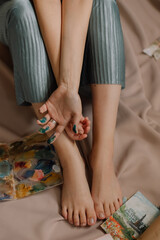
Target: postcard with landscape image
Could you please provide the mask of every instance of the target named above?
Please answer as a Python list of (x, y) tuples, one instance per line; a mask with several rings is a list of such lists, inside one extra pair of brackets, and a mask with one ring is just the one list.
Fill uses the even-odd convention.
[(160, 214), (160, 213), (159, 209), (155, 206), (139, 192), (135, 194), (125, 203), (110, 217), (104, 222), (101, 226), (106, 233), (110, 233), (114, 240), (128, 240), (137, 239), (149, 226)]
[(41, 135), (41, 134), (36, 133), (21, 139), (23, 140), (16, 141), (10, 144), (0, 144), (0, 200), (2, 201), (22, 198), (44, 190), (45, 190), (63, 183), (63, 180), (61, 168), (59, 160), (54, 148), (53, 145), (46, 144), (46, 134)]

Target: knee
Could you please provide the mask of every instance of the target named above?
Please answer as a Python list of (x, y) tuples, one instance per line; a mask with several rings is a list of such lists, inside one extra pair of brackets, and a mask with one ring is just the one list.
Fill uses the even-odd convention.
[(100, 2), (98, 3), (103, 5), (104, 6), (108, 6), (106, 7), (113, 6), (116, 2), (116, 0), (95, 0)]
[(14, 0), (10, 1), (10, 8), (8, 13), (9, 15), (9, 19), (8, 17), (9, 23), (14, 20), (14, 24), (16, 22), (23, 21), (27, 20), (27, 21), (31, 19), (34, 14), (35, 16), (34, 11), (32, 5), (29, 0)]
[(93, 9), (108, 9), (108, 14), (110, 11), (109, 11), (112, 7), (113, 9), (117, 4), (116, 0), (93, 0)]

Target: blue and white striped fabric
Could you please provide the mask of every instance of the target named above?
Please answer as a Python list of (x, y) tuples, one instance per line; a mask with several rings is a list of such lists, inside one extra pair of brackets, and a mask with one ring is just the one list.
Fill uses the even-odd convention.
[[(48, 57), (40, 31), (33, 4), (30, 0), (0, 0), (0, 42), (1, 42), (9, 47), (12, 57), (14, 68), (14, 76), (17, 105), (29, 105), (33, 102), (43, 102), (47, 100), (52, 92), (57, 88), (56, 82)], [(92, 10), (88, 30), (84, 55), (84, 59), (83, 64), (80, 82), (80, 91), (84, 91), (88, 88), (90, 84), (121, 84), (121, 88), (125, 89), (125, 65), (124, 44), (118, 6), (115, 0), (93, 0)]]

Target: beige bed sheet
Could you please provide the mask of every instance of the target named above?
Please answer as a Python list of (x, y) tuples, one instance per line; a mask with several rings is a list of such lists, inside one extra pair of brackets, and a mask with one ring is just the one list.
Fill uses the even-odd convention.
[[(150, 43), (160, 36), (160, 1), (156, 0), (117, 0), (119, 7), (125, 43), (126, 67), (126, 88), (122, 90), (119, 104), (115, 137), (114, 161), (117, 175), (121, 185), (124, 196), (130, 197), (134, 193), (139, 190), (156, 205), (160, 205), (160, 61), (156, 61), (146, 55), (142, 54), (142, 50), (150, 45)], [(63, 218), (60, 213), (60, 204), (61, 188), (60, 186), (21, 200), (0, 203), (0, 240), (89, 240), (93, 240), (103, 235), (103, 231), (99, 227), (101, 221), (97, 222), (96, 226), (80, 228), (69, 225)], [(0, 67), (0, 142), (9, 142), (30, 133), (38, 129), (35, 117), (31, 107), (16, 106), (14, 87), (13, 75), (10, 69), (1, 57)], [(88, 139), (80, 144), (86, 159), (90, 149), (92, 136), (90, 132)], [(91, 117), (91, 99), (84, 99), (84, 114)]]

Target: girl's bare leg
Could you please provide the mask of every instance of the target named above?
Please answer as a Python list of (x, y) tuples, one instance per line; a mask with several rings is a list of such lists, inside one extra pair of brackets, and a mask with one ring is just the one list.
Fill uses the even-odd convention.
[(113, 163), (114, 141), (114, 135), (117, 116), (117, 109), (118, 109), (120, 93), (121, 89), (121, 85), (113, 84), (91, 84), (92, 93), (93, 113), (93, 144), (91, 153), (90, 158), (90, 162), (93, 173), (92, 186), (92, 197), (94, 202), (96, 214), (99, 219), (103, 219), (108, 217), (112, 214), (119, 208), (122, 203), (122, 197), (120, 187), (117, 179), (115, 173)]
[[(63, 173), (64, 181), (62, 193), (62, 215), (72, 224), (84, 226), (87, 224), (92, 225), (96, 222), (96, 216), (94, 208), (93, 200), (92, 200), (87, 180), (85, 174), (85, 164), (82, 158), (75, 142), (71, 140), (64, 131), (59, 137), (53, 144), (60, 159), (61, 164), (63, 169)], [(59, 84), (59, 66), (60, 50), (61, 18), (61, 7), (60, 0), (47, 2), (52, 6), (47, 5), (46, 3), (34, 0), (35, 8), (36, 8), (41, 30), (48, 53), (49, 57), (55, 76), (58, 86)], [(39, 109), (44, 103), (33, 103), (32, 105), (38, 118), (41, 119), (45, 114), (40, 114)], [(53, 134), (53, 130), (47, 133), (49, 137)], [(53, 28), (50, 28), (50, 24), (47, 23), (53, 23)], [(56, 12), (54, 14), (52, 9)]]
[[(37, 111), (41, 106), (49, 91), (51, 92), (52, 86), (52, 80), (54, 81), (48, 67), (48, 61), (42, 39), (40, 35), (39, 29), (33, 8), (30, 1), (26, 0), (15, 0), (11, 1), (7, 1), (2, 5), (6, 18), (4, 22), (5, 27), (3, 35), (3, 38), (9, 40), (5, 42), (8, 46), (12, 55), (13, 65), (14, 63), (15, 82), (18, 87), (16, 92), (19, 102), (24, 99), (28, 102), (34, 102), (33, 107), (36, 113), (38, 119), (44, 117)], [(60, 158), (63, 169), (64, 181), (62, 197), (62, 212), (64, 217), (75, 224), (86, 224), (87, 221), (91, 226), (96, 217), (91, 196), (85, 174), (84, 162), (79, 153), (75, 143), (69, 139), (64, 132), (57, 140), (54, 145)], [(61, 15), (60, 17), (61, 8), (60, 1), (41, 1), (38, 0), (34, 1), (38, 14), (38, 18), (42, 24), (42, 33), (45, 32), (46, 40), (48, 39), (46, 46), (52, 45), (55, 49), (53, 49), (53, 56), (50, 56), (50, 60), (52, 64), (56, 78), (58, 79), (59, 71), (59, 62), (60, 30), (57, 26), (60, 26)], [(19, 95), (21, 90), (23, 90), (23, 96)], [(50, 40), (46, 37), (50, 35)], [(49, 21), (49, 25), (47, 24), (47, 20)], [(54, 10), (57, 11), (54, 15)], [(57, 15), (57, 20), (55, 19)]]
[[(96, 221), (96, 216), (93, 201), (91, 197), (90, 191), (87, 180), (85, 174), (85, 164), (82, 158), (75, 142), (70, 139), (64, 131), (59, 137), (53, 144), (60, 159), (61, 164), (63, 169), (63, 173), (64, 181), (62, 193), (62, 214), (66, 220), (67, 218), (70, 223), (79, 226), (79, 225), (84, 226), (87, 224), (92, 226)], [(38, 110), (43, 103), (33, 103), (32, 105), (36, 114), (38, 119), (42, 118), (45, 114), (40, 114)], [(49, 137), (53, 133), (52, 131), (47, 133)]]

